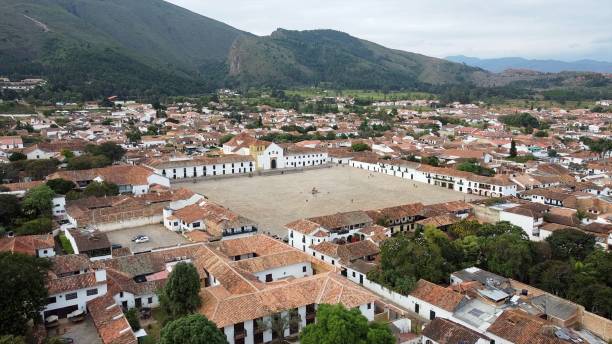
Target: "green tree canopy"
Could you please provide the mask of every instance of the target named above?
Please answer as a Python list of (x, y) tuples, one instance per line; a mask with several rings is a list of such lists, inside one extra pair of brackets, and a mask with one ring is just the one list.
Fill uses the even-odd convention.
[(594, 251), (596, 241), (594, 236), (576, 229), (568, 228), (555, 231), (546, 240), (551, 247), (552, 253), (554, 259), (565, 260), (572, 258), (578, 260), (584, 260), (588, 255)]
[(226, 134), (220, 138), (220, 144), (224, 144), (231, 140), (235, 135), (231, 134)]
[(186, 263), (177, 263), (174, 267), (160, 295), (160, 300), (161, 306), (169, 320), (173, 320), (185, 315), (193, 313), (199, 308), (201, 301), (199, 294), (200, 288), (200, 280), (199, 275), (196, 269), (193, 265)]
[(83, 191), (83, 196), (88, 197), (92, 197), (90, 196), (96, 197), (113, 196), (119, 194), (119, 190), (117, 185), (115, 184), (104, 181), (102, 182), (92, 181)]
[(369, 151), (372, 149), (365, 143), (357, 142), (359, 143), (353, 143), (351, 146), (351, 150), (354, 152), (358, 152)]
[(556, 260), (550, 260), (534, 265), (529, 271), (529, 281), (531, 285), (550, 292), (555, 295), (565, 298), (569, 289), (574, 281), (574, 273), (572, 265), (570, 263)]
[(31, 189), (27, 192), (25, 197), (22, 203), (23, 212), (32, 217), (43, 216), (50, 216), (52, 207), (52, 200), (55, 194), (55, 193), (49, 186), (45, 185), (40, 185)]
[(16, 218), (20, 216), (21, 212), (20, 208), (19, 203), (15, 195), (7, 194), (0, 194), (0, 225), (4, 225), (7, 226), (12, 224)]
[(318, 308), (316, 316), (316, 322), (305, 327), (300, 334), (300, 342), (303, 344), (392, 344), (397, 342), (389, 329), (382, 325), (378, 324), (369, 325), (367, 319), (362, 315), (358, 309), (347, 310), (342, 304), (332, 305), (321, 304)]
[(508, 277), (525, 280), (527, 276), (527, 269), (532, 265), (532, 252), (529, 240), (525, 239), (524, 235), (519, 235), (515, 233), (505, 233), (495, 237), (485, 239), (482, 251), (486, 265), (489, 271)]
[(104, 155), (95, 155), (85, 154), (80, 156), (68, 159), (67, 169), (72, 170), (81, 170), (104, 167), (112, 164), (112, 160)]
[(431, 240), (427, 240), (418, 233), (415, 239), (406, 234), (401, 234), (384, 241), (381, 245), (381, 263), (378, 269), (373, 270), (368, 273), (368, 279), (374, 280), (381, 284), (389, 287), (401, 293), (407, 294), (413, 289), (417, 281), (422, 278), (437, 283), (443, 281), (447, 278), (447, 265), (441, 253), (442, 249)]
[(3, 251), (0, 255), (0, 289), (4, 295), (0, 299), (0, 335), (24, 335), (28, 326), (27, 324), (30, 319), (40, 320), (40, 311), (42, 311), (46, 304), (48, 294), (45, 282), (50, 264), (48, 260), (21, 254), (14, 254)]
[(14, 161), (25, 160), (27, 159), (27, 156), (24, 154), (20, 152), (15, 152), (11, 154), (8, 159), (12, 162)]
[(225, 334), (212, 322), (202, 315), (198, 314), (193, 314), (182, 317), (170, 322), (163, 327), (161, 331), (159, 344), (226, 344), (227, 340)]
[(122, 147), (115, 143), (111, 142), (106, 142), (99, 145), (87, 145), (85, 149), (86, 152), (92, 155), (101, 155), (107, 157), (111, 162), (115, 162), (121, 160), (124, 155), (126, 151)]
[(46, 185), (50, 187), (55, 193), (64, 195), (75, 188), (76, 187), (75, 183), (69, 180), (61, 179), (62, 178), (57, 178), (55, 179), (47, 180)]
[(51, 218), (47, 217), (38, 218), (31, 220), (27, 221), (20, 225), (15, 231), (19, 235), (27, 235), (44, 234), (52, 232), (52, 222)]

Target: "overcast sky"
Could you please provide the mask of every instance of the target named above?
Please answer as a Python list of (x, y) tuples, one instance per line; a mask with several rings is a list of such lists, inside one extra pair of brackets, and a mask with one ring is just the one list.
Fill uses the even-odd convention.
[(277, 28), (300, 30), (325, 28), (334, 29), (393, 48), (439, 57), (461, 54), (483, 58), (517, 56), (529, 58), (552, 58), (566, 60), (588, 58), (612, 61), (612, 0), (311, 0), (307, 1), (277, 0), (169, 0), (175, 4), (257, 35), (268, 35)]

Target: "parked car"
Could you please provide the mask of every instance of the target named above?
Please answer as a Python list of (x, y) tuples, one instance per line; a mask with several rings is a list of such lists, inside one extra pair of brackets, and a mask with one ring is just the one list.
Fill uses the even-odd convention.
[(150, 238), (147, 236), (143, 236), (145, 235), (141, 236), (137, 238), (136, 237), (135, 243), (144, 243), (150, 241)]
[(118, 249), (122, 248), (122, 245), (120, 244), (115, 244), (117, 243), (111, 245), (111, 247), (112, 250)]
[(61, 337), (63, 338), (59, 338), (59, 343), (66, 344), (72, 344), (74, 343), (74, 339), (67, 337)]

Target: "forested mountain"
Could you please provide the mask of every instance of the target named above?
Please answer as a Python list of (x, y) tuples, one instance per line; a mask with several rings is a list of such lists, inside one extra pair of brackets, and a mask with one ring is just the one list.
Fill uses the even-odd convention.
[[(504, 75), (491, 73), (481, 69), (413, 53), (391, 49), (333, 30), (293, 31), (279, 29), (269, 36), (259, 37), (160, 0), (3, 0), (0, 9), (0, 75), (12, 78), (42, 77), (50, 81), (38, 98), (67, 100), (96, 99), (111, 95), (139, 97), (153, 97), (161, 95), (200, 94), (222, 86), (245, 88), (253, 86), (267, 86), (277, 88), (300, 86), (375, 89), (410, 89), (432, 91), (460, 87), (463, 94), (475, 86), (497, 87), (521, 81), (531, 81), (530, 87), (538, 87), (543, 76), (518, 74)], [(576, 76), (546, 75), (546, 83), (559, 85)]]
[(556, 60), (548, 60), (528, 59), (517, 57), (510, 57), (486, 59), (457, 55), (459, 56), (450, 56), (445, 59), (453, 62), (464, 63), (469, 66), (478, 67), (496, 73), (502, 72), (508, 69), (526, 69), (540, 72), (557, 73), (565, 71), (598, 72), (596, 73), (612, 73), (612, 62), (608, 62), (592, 60), (587, 59), (569, 62)]
[(248, 36), (240, 37), (233, 46), (229, 58), (229, 74), (241, 83), (251, 84), (312, 85), (322, 83), (344, 87), (359, 88), (378, 88), (417, 87), (423, 84), (449, 84), (478, 83), (489, 74), (479, 69), (418, 54), (389, 49), (373, 43), (353, 37), (341, 32), (329, 30), (293, 31), (278, 29), (269, 36), (262, 37)]
[(237, 37), (249, 34), (217, 21), (207, 18), (161, 0), (4, 0), (0, 10), (0, 75), (33, 76), (42, 75), (51, 79), (56, 86), (77, 90), (87, 89), (93, 94), (128, 93), (165, 90), (171, 93), (190, 92), (208, 86), (215, 86), (225, 78), (225, 62), (230, 48)]

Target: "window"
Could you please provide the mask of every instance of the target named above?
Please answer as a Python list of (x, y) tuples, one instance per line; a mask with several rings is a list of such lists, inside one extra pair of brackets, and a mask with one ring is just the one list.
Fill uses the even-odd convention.
[(148, 297), (147, 302), (148, 304), (152, 304), (153, 302), (153, 297)]
[(120, 292), (120, 296), (121, 298), (125, 295), (124, 294), (123, 292)]
[(415, 305), (415, 313), (419, 314), (420, 305), (417, 303)]
[(267, 282), (271, 282), (273, 281), (273, 277), (272, 274), (267, 274), (265, 280)]
[(431, 320), (435, 319), (436, 315), (434, 311), (432, 310), (430, 310), (430, 312), (429, 319)]
[(94, 289), (96, 288), (87, 290), (86, 295), (88, 296), (97, 295), (98, 293), (98, 289)]
[(47, 304), (52, 304), (56, 302), (56, 297), (55, 296), (47, 298)]
[(369, 303), (368, 302), (367, 307), (368, 310), (371, 309), (371, 303)]
[(305, 274), (307, 271), (307, 267), (305, 266), (303, 266), (302, 270)]
[(72, 293), (70, 293), (66, 294), (65, 299), (68, 300), (72, 300), (77, 298), (78, 296), (76, 292)]

